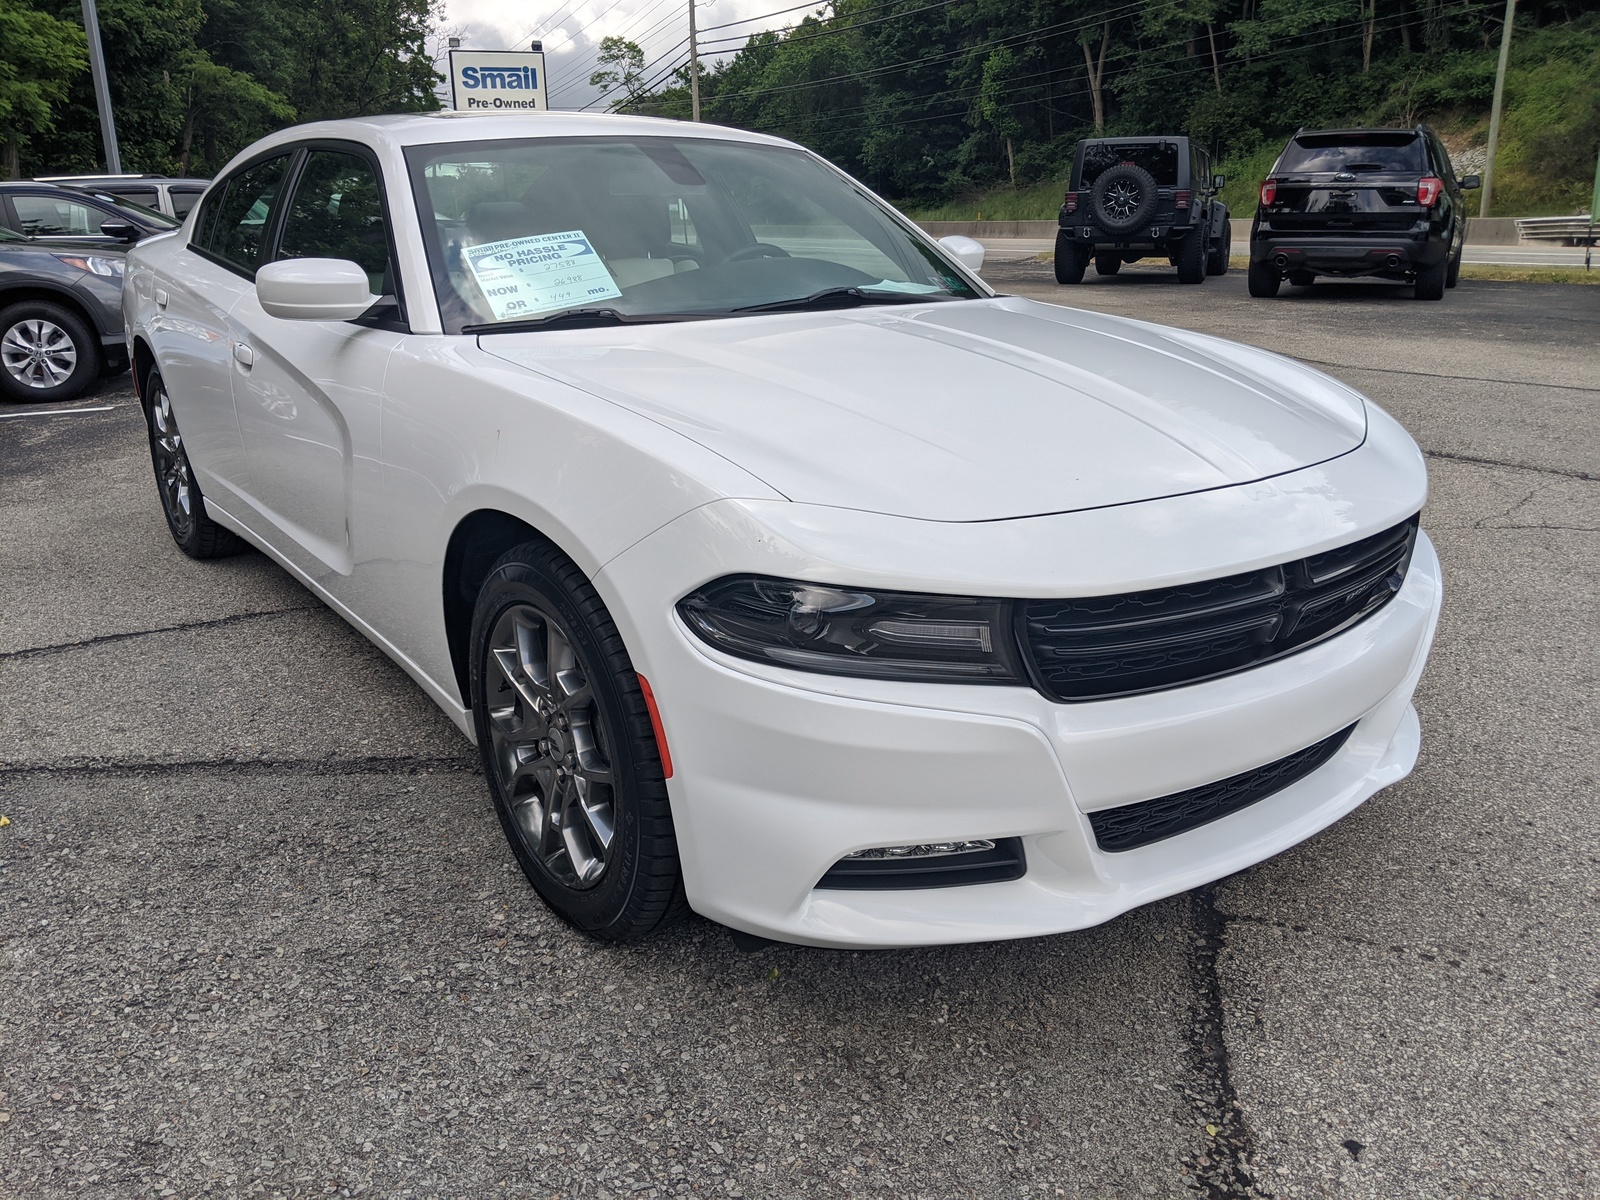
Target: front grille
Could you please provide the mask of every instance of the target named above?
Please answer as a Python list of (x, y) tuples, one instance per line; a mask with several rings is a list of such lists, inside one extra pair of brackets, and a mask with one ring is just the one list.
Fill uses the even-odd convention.
[(1328, 762), (1344, 744), (1355, 727), (1351, 725), (1318, 743), (1266, 765), (1222, 780), (1146, 801), (1139, 802), (1088, 814), (1100, 850), (1108, 852), (1126, 851), (1174, 836), (1241, 810), (1302, 779)]
[(1387, 530), (1329, 552), (1252, 572), (1180, 586), (1111, 596), (1030, 601), (1020, 607), (1021, 639), (1037, 685), (1058, 701), (1089, 701), (1161, 690), (1230, 674), (1291, 654), (1344, 630), (1375, 613), (1400, 590), (1415, 543), (1418, 521), (1415, 516)]
[(845, 858), (835, 864), (815, 886), (824, 889), (886, 890), (939, 888), (1019, 879), (1027, 872), (1021, 838), (996, 838), (991, 849), (963, 853), (897, 858)]

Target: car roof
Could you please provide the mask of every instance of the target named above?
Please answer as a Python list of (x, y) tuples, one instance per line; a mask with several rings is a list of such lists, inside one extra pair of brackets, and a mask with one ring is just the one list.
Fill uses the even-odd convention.
[(1424, 135), (1426, 131), (1423, 127), (1414, 126), (1410, 127), (1368, 127), (1317, 129), (1302, 128), (1292, 136), (1296, 139), (1310, 136), (1319, 137), (1369, 137), (1374, 135), (1419, 137)]
[(1105, 137), (1082, 139), (1079, 144), (1089, 144), (1104, 143), (1117, 144), (1140, 143), (1159, 143), (1185, 141), (1190, 141), (1187, 135), (1151, 135), (1147, 136)]
[(384, 115), (314, 122), (279, 130), (246, 148), (251, 156), (275, 146), (320, 138), (349, 140), (392, 148), (443, 143), (585, 136), (700, 138), (792, 147), (794, 143), (772, 136), (723, 126), (659, 118), (614, 114), (546, 111), (524, 115), (495, 113), (480, 114), (446, 110), (428, 113)]

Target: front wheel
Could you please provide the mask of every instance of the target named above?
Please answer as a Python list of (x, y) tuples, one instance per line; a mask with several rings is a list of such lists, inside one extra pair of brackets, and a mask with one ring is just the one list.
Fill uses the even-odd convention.
[(1057, 283), (1064, 285), (1081, 283), (1087, 267), (1088, 259), (1087, 251), (1081, 249), (1073, 240), (1069, 231), (1059, 230), (1056, 237), (1054, 261), (1054, 272)]
[(1230, 266), (1231, 254), (1231, 226), (1228, 221), (1223, 220), (1221, 236), (1213, 240), (1207, 255), (1206, 272), (1208, 276), (1220, 276), (1226, 274)]
[(1277, 271), (1269, 262), (1253, 260), (1248, 269), (1248, 291), (1250, 296), (1257, 298), (1272, 298), (1278, 294), (1282, 281)]
[(1445, 280), (1445, 288), (1454, 289), (1458, 284), (1464, 250), (1458, 250), (1456, 254), (1450, 261)]
[(640, 681), (605, 604), (576, 565), (549, 545), (534, 540), (505, 553), (492, 568), (476, 601), (471, 634), (471, 695), (478, 745), (498, 817), (521, 869), (547, 905), (568, 923), (597, 938), (618, 943), (643, 937), (686, 909), (662, 761)]
[(15, 402), (64, 402), (77, 398), (98, 376), (102, 367), (98, 341), (83, 320), (64, 306), (47, 301), (30, 300), (17, 303), (0, 310), (0, 395)]
[(1206, 278), (1206, 247), (1204, 234), (1197, 227), (1182, 239), (1176, 258), (1178, 281), (1183, 284), (1199, 284)]

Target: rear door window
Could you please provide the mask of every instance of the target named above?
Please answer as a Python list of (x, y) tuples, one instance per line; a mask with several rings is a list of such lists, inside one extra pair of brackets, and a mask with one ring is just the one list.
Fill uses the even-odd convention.
[(171, 188), (168, 193), (174, 216), (181, 220), (192, 210), (199, 201), (203, 193), (203, 189), (185, 189)]
[(1158, 186), (1176, 186), (1178, 171), (1178, 148), (1176, 143), (1151, 143), (1109, 144), (1102, 143), (1085, 146), (1080, 179), (1080, 188), (1090, 188), (1105, 170), (1124, 163), (1129, 163), (1141, 167), (1153, 176)]
[(1422, 139), (1413, 133), (1374, 132), (1333, 135), (1302, 135), (1289, 141), (1276, 171), (1283, 174), (1351, 172), (1356, 174), (1371, 173), (1423, 174), (1426, 169), (1426, 156)]

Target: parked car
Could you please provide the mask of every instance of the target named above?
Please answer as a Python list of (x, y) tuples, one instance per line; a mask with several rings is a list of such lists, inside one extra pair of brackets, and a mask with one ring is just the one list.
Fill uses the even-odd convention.
[(38, 237), (85, 247), (126, 246), (144, 238), (176, 229), (180, 222), (166, 215), (110, 193), (84, 191), (51, 183), (27, 182), (0, 182), (0, 226), (27, 237)]
[(1177, 268), (1180, 283), (1200, 283), (1208, 276), (1227, 272), (1232, 238), (1227, 209), (1218, 196), (1226, 178), (1212, 174), (1208, 153), (1185, 136), (1085, 139), (1078, 144), (1059, 219), (1055, 256), (1055, 273), (1058, 284), (1080, 283), (1091, 259), (1099, 276), (1115, 275), (1123, 265), (1153, 256), (1165, 258)]
[(1347, 386), (1287, 358), (1193, 333), (996, 294), (976, 275), (982, 247), (939, 244), (810, 151), (766, 135), (647, 118), (539, 113), (536, 117), (421, 114), (316, 123), (271, 134), (231, 162), (181, 237), (154, 239), (132, 250), (124, 303), (161, 505), (177, 546), (196, 559), (259, 545), (398, 662), (479, 748), (493, 806), (530, 883), (562, 918), (602, 939), (644, 936), (687, 906), (746, 933), (813, 945), (870, 947), (1019, 937), (1075, 929), (1238, 870), (1312, 835), (1412, 769), (1420, 731), (1411, 703), (1440, 608), (1440, 566), (1417, 520), (1427, 490), (1423, 457), (1399, 424)]
[(66, 401), (77, 396), (98, 377), (127, 370), (128, 362), (121, 305), (124, 253), (121, 248), (93, 248), (28, 239), (0, 227), (0, 399), (27, 402)]
[(128, 175), (91, 175), (39, 177), (37, 181), (55, 183), (79, 189), (114, 194), (181, 221), (196, 205), (211, 181), (204, 178), (174, 178), (153, 174), (132, 174)]
[(1438, 300), (1458, 281), (1467, 216), (1461, 192), (1481, 186), (1476, 174), (1457, 180), (1448, 154), (1432, 130), (1420, 125), (1407, 129), (1300, 130), (1289, 141), (1260, 190), (1260, 203), (1252, 226), (1248, 286), (1252, 297), (1275, 297), (1284, 278), (1296, 286), (1310, 286), (1318, 276), (1372, 276), (1413, 282), (1417, 300)]

